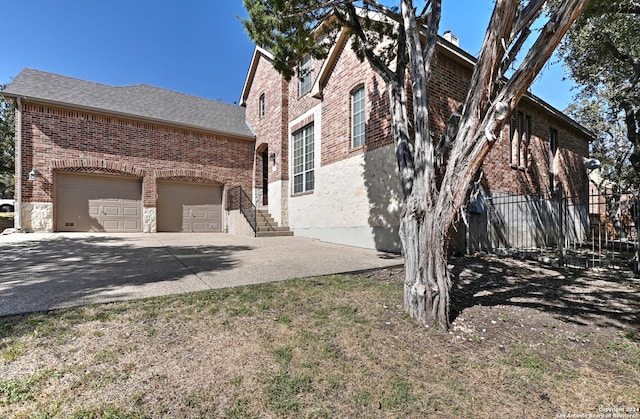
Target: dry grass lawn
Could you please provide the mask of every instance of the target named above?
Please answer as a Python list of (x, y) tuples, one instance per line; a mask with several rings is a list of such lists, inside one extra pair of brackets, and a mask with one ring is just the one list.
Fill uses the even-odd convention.
[(157, 417), (325, 417), (552, 418), (572, 414), (598, 415), (620, 408), (631, 417), (640, 417), (640, 351), (638, 282), (621, 274), (572, 272), (514, 260), (480, 257), (454, 260), (454, 323), (450, 334), (420, 325), (405, 315), (402, 306), (402, 271), (398, 269), (309, 279), (0, 318), (0, 417), (152, 418)]

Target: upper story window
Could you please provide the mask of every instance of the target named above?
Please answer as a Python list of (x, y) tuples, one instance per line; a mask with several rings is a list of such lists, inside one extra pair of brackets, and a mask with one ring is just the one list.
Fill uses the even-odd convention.
[(259, 98), (259, 118), (261, 118), (265, 116), (265, 111), (266, 113), (265, 106), (265, 95), (266, 94), (262, 93)]
[(312, 86), (312, 59), (310, 55), (306, 55), (302, 60), (299, 66), (298, 72), (299, 78), (299, 94), (300, 96), (310, 91)]
[(529, 154), (529, 145), (531, 137), (532, 123), (531, 116), (520, 111), (516, 111), (512, 116), (510, 122), (510, 162), (512, 167), (517, 168), (526, 168), (528, 164)]
[(313, 191), (314, 187), (314, 124), (312, 123), (293, 133), (293, 194)]
[(351, 133), (352, 147), (356, 147), (364, 145), (365, 141), (365, 90), (363, 85), (351, 92)]
[(551, 192), (554, 192), (556, 188), (556, 175), (555, 158), (557, 153), (558, 143), (558, 132), (555, 128), (550, 128), (549, 131), (549, 177), (550, 183), (549, 188)]

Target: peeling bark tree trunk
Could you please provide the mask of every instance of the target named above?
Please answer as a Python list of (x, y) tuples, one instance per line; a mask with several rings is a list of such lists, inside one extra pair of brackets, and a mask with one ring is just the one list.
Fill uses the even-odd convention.
[[(428, 35), (423, 51), (415, 29), (415, 17), (410, 1), (402, 1), (402, 8), (413, 95), (413, 149), (404, 144), (409, 132), (404, 97), (396, 91), (400, 87), (391, 85), (390, 94), (398, 165), (405, 198), (400, 227), (400, 235), (405, 261), (404, 305), (408, 313), (426, 325), (438, 325), (444, 329), (449, 329), (451, 279), (448, 267), (448, 235), (463, 206), (474, 178), (500, 134), (505, 122), (555, 49), (563, 35), (587, 4), (588, 0), (565, 0), (556, 13), (542, 30), (537, 40), (509, 81), (502, 82), (502, 73), (523, 43), (522, 34), (539, 14), (545, 1), (532, 0), (527, 8), (518, 11), (519, 2), (508, 0), (497, 0), (481, 52), (472, 77), (471, 88), (463, 106), (461, 118), (451, 118), (458, 126), (447, 132), (456, 136), (442, 143), (452, 144), (442, 182), (437, 186), (435, 176), (437, 163), (445, 156), (438, 155), (430, 138), (428, 126), (428, 92), (427, 83), (432, 53)], [(439, 7), (431, 11), (436, 14), (435, 30), (439, 19)], [(514, 45), (509, 52), (507, 45)], [(433, 21), (429, 29), (434, 30)]]

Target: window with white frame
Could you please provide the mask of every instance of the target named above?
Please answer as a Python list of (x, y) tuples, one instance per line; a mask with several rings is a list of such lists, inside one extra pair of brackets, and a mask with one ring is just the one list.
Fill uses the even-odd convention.
[(302, 95), (306, 93), (311, 90), (312, 84), (312, 59), (310, 55), (306, 55), (302, 60), (299, 66), (298, 72), (299, 80), (299, 95)]
[(314, 124), (312, 123), (293, 133), (293, 194), (313, 191), (314, 187)]
[(520, 111), (515, 111), (511, 118), (510, 125), (510, 162), (512, 167), (517, 168), (526, 168), (528, 164), (529, 145), (531, 136), (532, 122), (531, 116)]
[(266, 94), (262, 93), (259, 98), (259, 118), (261, 118), (265, 116), (265, 95)]
[(352, 147), (356, 147), (364, 145), (365, 141), (365, 91), (364, 86), (360, 86), (351, 93), (351, 133)]

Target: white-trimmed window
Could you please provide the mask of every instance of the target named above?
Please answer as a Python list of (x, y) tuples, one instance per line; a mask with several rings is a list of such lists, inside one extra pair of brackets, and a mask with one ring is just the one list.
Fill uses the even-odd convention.
[(293, 133), (293, 193), (295, 194), (313, 191), (314, 187), (314, 124), (312, 123)]
[(312, 59), (310, 55), (306, 55), (302, 60), (300, 64), (298, 69), (299, 83), (299, 95), (301, 96), (311, 90), (312, 84)]
[(259, 118), (261, 118), (265, 116), (266, 109), (265, 100), (265, 95), (266, 94), (262, 93), (259, 98)]
[(526, 114), (521, 111), (515, 111), (511, 118), (510, 125), (510, 162), (512, 167), (517, 168), (526, 168), (528, 164), (529, 154), (529, 145), (531, 136), (532, 124), (531, 116)]
[(357, 147), (365, 144), (365, 90), (363, 85), (351, 92), (351, 139), (352, 147)]

